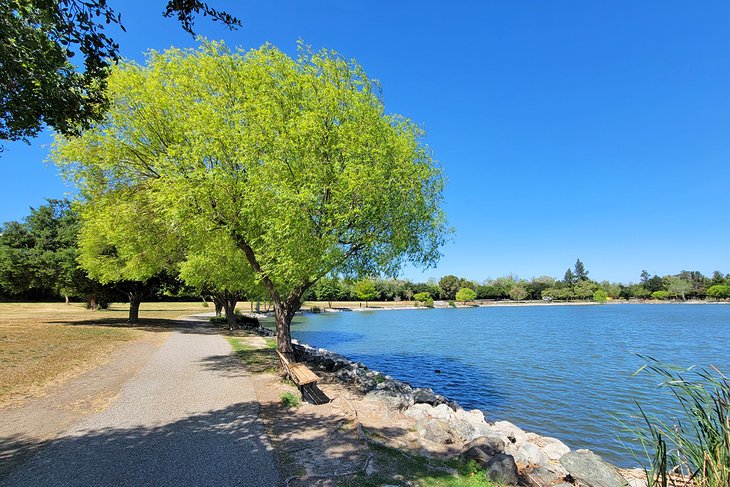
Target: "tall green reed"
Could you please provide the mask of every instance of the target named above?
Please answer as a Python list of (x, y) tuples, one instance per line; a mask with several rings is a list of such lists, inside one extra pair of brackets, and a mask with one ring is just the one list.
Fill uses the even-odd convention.
[(670, 421), (649, 413), (637, 402), (639, 413), (632, 422), (621, 421), (625, 428), (641, 445), (644, 457), (643, 461), (630, 449), (645, 471), (649, 487), (730, 487), (730, 380), (714, 366), (709, 369), (684, 369), (660, 363), (655, 358), (639, 355), (646, 363), (632, 377), (640, 373), (649, 373), (661, 379), (660, 388), (669, 392), (678, 404), (680, 414)]

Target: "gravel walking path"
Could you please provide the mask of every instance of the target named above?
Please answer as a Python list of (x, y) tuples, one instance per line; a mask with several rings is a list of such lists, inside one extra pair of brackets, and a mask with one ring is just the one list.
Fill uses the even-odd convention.
[(153, 485), (157, 486), (216, 485), (275, 486), (280, 484), (273, 452), (258, 415), (258, 402), (250, 377), (231, 353), (231, 347), (223, 337), (210, 329), (195, 326), (188, 329), (174, 332), (150, 360), (122, 389), (117, 399), (105, 410), (85, 418), (6, 477), (1, 485), (90, 486)]

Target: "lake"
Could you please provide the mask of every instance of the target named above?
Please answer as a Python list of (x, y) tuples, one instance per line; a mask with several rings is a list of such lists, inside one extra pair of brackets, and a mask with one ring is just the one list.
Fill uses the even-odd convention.
[(646, 374), (630, 377), (643, 363), (637, 353), (651, 356), (666, 363), (687, 367), (715, 365), (726, 373), (730, 371), (730, 305), (653, 304), (614, 304), (590, 306), (534, 306), (346, 312), (297, 317), (291, 328), (293, 337), (311, 345), (332, 350), (416, 387), (426, 387), (457, 401), (466, 409), (481, 408), (490, 421), (508, 420), (528, 431), (559, 438), (572, 448), (588, 448), (620, 466), (633, 466), (635, 462), (616, 438), (621, 426), (610, 415), (625, 417), (636, 412), (635, 399), (652, 411), (666, 414), (674, 404), (665, 392), (657, 392), (658, 380)]

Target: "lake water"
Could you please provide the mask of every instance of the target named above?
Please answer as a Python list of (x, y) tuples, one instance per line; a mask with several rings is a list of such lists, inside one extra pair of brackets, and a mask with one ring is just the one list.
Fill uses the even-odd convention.
[(665, 305), (617, 304), (598, 306), (538, 306), (348, 312), (297, 317), (292, 326), (293, 337), (311, 345), (332, 350), (418, 387), (428, 387), (457, 401), (466, 409), (480, 408), (491, 421), (508, 420), (529, 431), (559, 438), (572, 448), (588, 448), (619, 465), (630, 466), (635, 463), (617, 439), (620, 427), (610, 414), (624, 417), (637, 411), (634, 399), (654, 412), (665, 413), (674, 405), (666, 393), (657, 391), (658, 380), (645, 374), (628, 379), (643, 363), (636, 353), (648, 355), (667, 363), (686, 367), (715, 365), (726, 373), (730, 371), (730, 305)]

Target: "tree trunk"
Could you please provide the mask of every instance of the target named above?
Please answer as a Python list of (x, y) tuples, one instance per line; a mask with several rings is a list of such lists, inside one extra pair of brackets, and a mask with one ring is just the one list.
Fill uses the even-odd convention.
[(92, 311), (96, 311), (98, 308), (97, 298), (95, 294), (90, 294), (92, 295), (88, 295), (88, 306)]
[(224, 299), (222, 304), (225, 310), (227, 324), (230, 332), (237, 327), (236, 317), (235, 312), (235, 308), (237, 303), (237, 299), (234, 295), (226, 293), (225, 299)]
[(276, 324), (277, 344), (277, 349), (283, 353), (292, 353), (293, 351), (291, 340), (291, 334), (290, 327), (295, 309), (287, 304), (274, 302), (274, 308)]
[(144, 294), (142, 291), (129, 291), (128, 296), (130, 301), (130, 305), (128, 323), (137, 323), (139, 319), (139, 310)]
[(70, 302), (69, 296), (68, 295), (64, 295), (65, 300), (65, 304), (68, 305)]
[(212, 298), (215, 308), (215, 316), (219, 318), (222, 314), (223, 306), (223, 301), (224, 301), (221, 297), (217, 295), (213, 295)]

